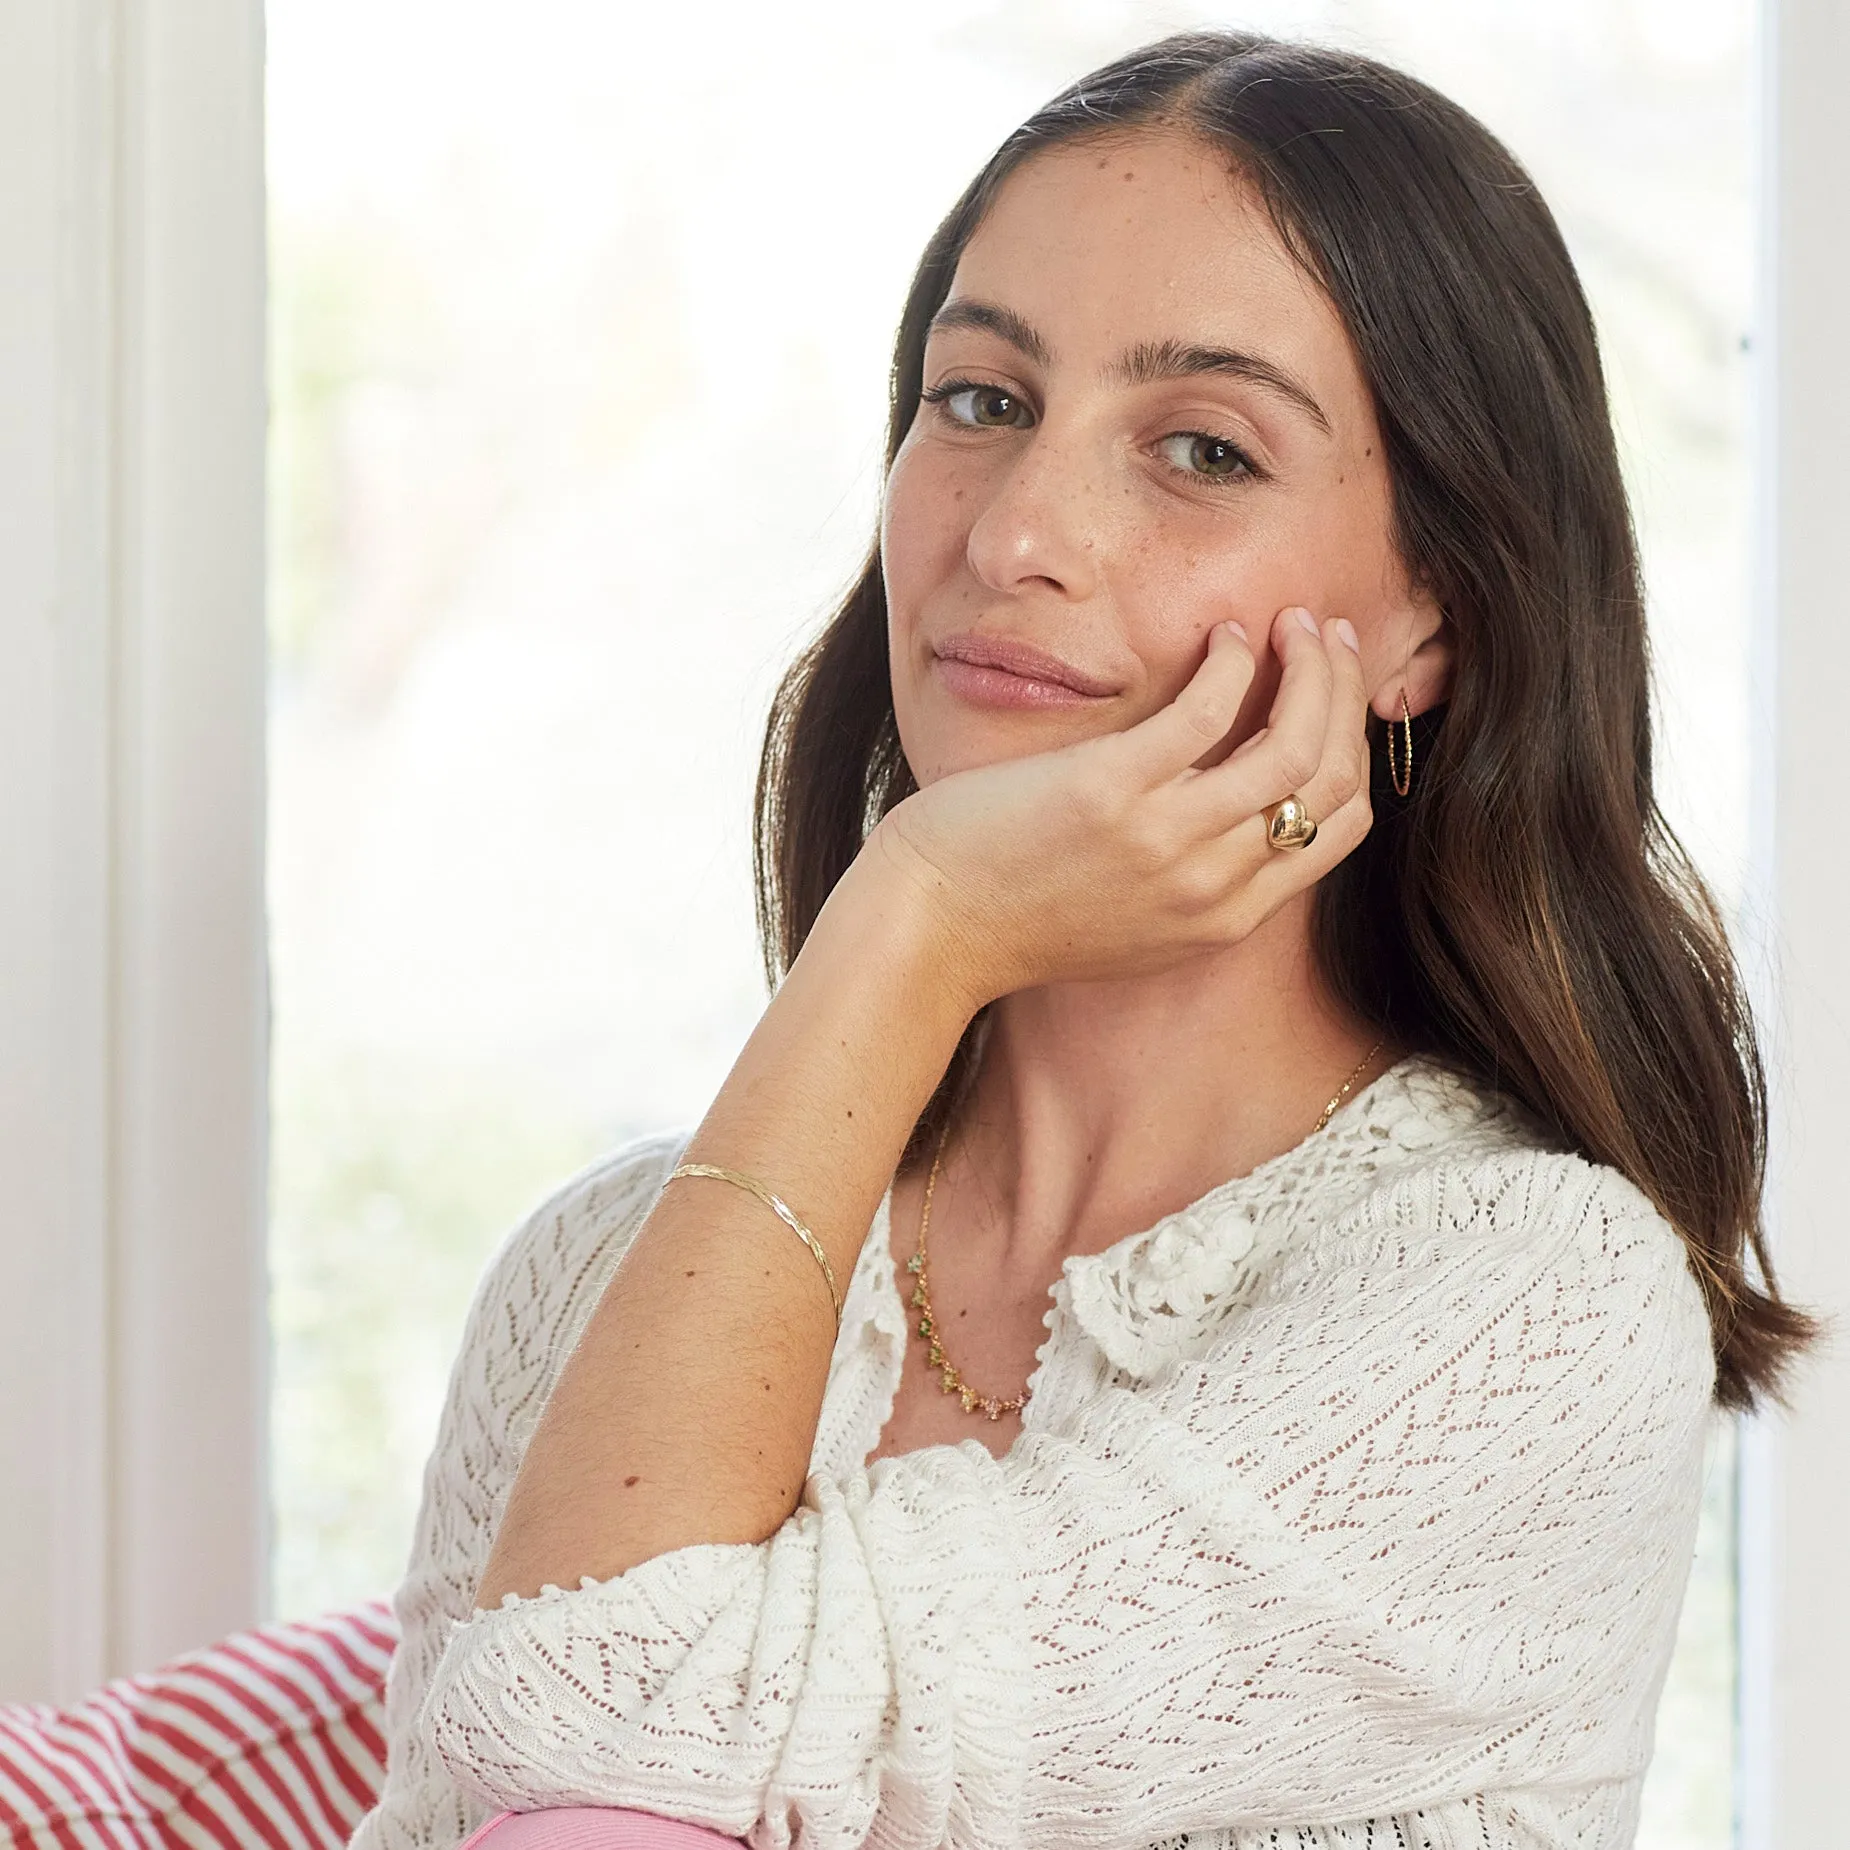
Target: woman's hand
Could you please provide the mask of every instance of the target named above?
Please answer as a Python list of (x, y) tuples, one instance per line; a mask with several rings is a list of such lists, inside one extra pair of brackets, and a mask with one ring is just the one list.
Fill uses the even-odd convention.
[[(1355, 847), (1370, 827), (1365, 726), (1367, 696), (1351, 628), (1339, 619), (1318, 629), (1305, 612), (1288, 608), (1273, 622), (1271, 640), (1284, 672), (1265, 726), (1218, 765), (1197, 768), (1230, 731), (1257, 666), (1243, 631), (1229, 622), (1215, 627), (1202, 665), (1171, 704), (1124, 732), (947, 776), (895, 807), (877, 826), (864, 850), (921, 892), (952, 964), (978, 1005), (1009, 992), (1063, 979), (1111, 977), (1155, 970), (1242, 939), (1291, 896), (1303, 892)], [(1283, 852), (1268, 845), (1264, 810), (1295, 792), (1319, 824), (1313, 844)]]

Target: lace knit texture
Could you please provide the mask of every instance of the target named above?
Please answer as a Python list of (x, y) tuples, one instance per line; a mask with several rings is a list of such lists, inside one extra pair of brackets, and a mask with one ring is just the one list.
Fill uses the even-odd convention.
[(1623, 1176), (1545, 1146), (1515, 1114), (1430, 1063), (1411, 1059), (1368, 1088), (1303, 1144), (1100, 1254), (1068, 1261), (1055, 1287), (1021, 1438), (1000, 1461), (972, 1440), (866, 1464), (892, 1403), (908, 1332), (882, 1206), (852, 1278), (803, 1504), (768, 1543), (680, 1549), (614, 1578), (472, 1614), (472, 1593), (525, 1444), (566, 1355), (685, 1139), (636, 1143), (568, 1186), (506, 1242), (477, 1295), (426, 1481), (388, 1695), (389, 1782), (355, 1841), (366, 1850), (455, 1844), (492, 1809), (591, 1803), (639, 1807), (711, 1825), (760, 1847), (1019, 1850), (1520, 1850), (1627, 1846), (1692, 1548), (1713, 1375), (1705, 1312), (1673, 1230)]

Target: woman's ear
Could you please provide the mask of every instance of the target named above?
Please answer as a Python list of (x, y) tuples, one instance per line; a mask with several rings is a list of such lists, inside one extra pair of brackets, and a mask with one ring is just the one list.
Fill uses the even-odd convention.
[(1371, 689), (1370, 708), (1385, 721), (1401, 719), (1403, 692), (1409, 712), (1419, 715), (1449, 699), (1455, 657), (1451, 628), (1436, 605), (1423, 600), (1407, 609), (1405, 626), (1393, 621), (1383, 624), (1379, 632), (1384, 638), (1397, 633), (1413, 644), (1410, 654), (1399, 656)]

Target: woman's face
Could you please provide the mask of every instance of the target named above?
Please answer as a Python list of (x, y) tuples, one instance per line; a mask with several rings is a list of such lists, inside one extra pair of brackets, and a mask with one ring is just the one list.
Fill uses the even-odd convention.
[(1405, 667), (1439, 617), (1410, 592), (1390, 538), (1390, 487), (1370, 396), (1336, 310), (1281, 244), (1262, 205), (1204, 144), (1156, 133), (1074, 144), (1034, 157), (1010, 177), (962, 256), (925, 348), (924, 397), (888, 477), (882, 535), (895, 707), (901, 740), (918, 781), (1130, 726), (1168, 702), (1203, 660), (1210, 627), (1229, 616), (1244, 623), (1261, 665), (1232, 741), (1261, 726), (1278, 676), (1268, 637), (1275, 614), (1291, 604), (1354, 623), (1376, 708), (1397, 715), (1403, 677), (1413, 682), (1415, 712), (1440, 695)]

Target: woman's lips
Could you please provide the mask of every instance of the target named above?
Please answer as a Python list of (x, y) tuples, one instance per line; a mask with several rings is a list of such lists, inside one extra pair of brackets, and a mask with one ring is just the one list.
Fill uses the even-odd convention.
[(954, 695), (981, 706), (1018, 709), (1084, 706), (1114, 695), (1120, 689), (1028, 644), (1009, 638), (962, 633), (941, 640), (934, 646), (939, 673)]

